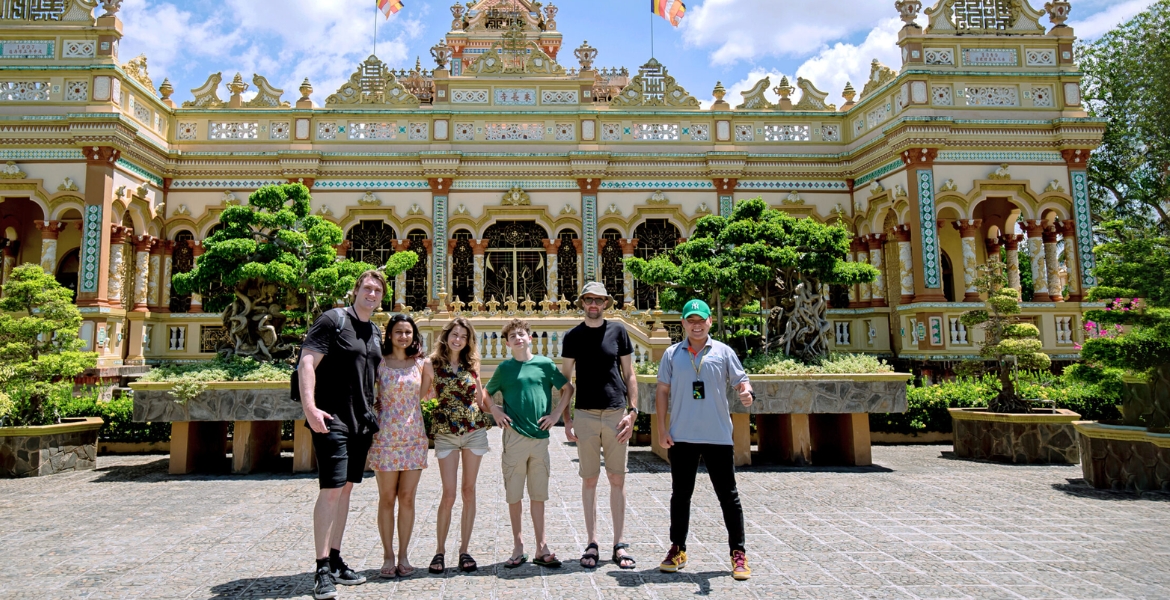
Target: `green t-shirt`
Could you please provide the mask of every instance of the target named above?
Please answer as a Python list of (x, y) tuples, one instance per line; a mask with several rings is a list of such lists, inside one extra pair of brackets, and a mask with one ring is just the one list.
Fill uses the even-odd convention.
[(512, 358), (507, 359), (497, 367), (486, 388), (487, 393), (494, 394), (500, 390), (503, 394), (502, 410), (512, 419), (512, 427), (520, 434), (533, 439), (544, 439), (549, 437), (549, 432), (541, 429), (538, 423), (539, 419), (550, 414), (553, 405), (551, 388), (562, 388), (567, 380), (551, 359), (541, 356), (535, 356), (528, 361), (520, 362)]

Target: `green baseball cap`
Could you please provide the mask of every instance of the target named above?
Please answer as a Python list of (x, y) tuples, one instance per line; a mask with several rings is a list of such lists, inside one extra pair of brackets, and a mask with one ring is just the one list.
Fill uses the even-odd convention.
[(697, 315), (702, 317), (705, 319), (709, 318), (711, 313), (709, 306), (704, 301), (697, 299), (692, 299), (685, 304), (682, 313), (682, 318), (685, 319), (693, 315)]

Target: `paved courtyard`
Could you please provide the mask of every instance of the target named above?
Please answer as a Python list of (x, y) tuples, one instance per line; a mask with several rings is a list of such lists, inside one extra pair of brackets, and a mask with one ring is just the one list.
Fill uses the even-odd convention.
[[(610, 538), (607, 509), (601, 510), (603, 561), (597, 571), (585, 571), (575, 562), (585, 544), (574, 449), (558, 427), (554, 431), (552, 488), (548, 511), (551, 546), (567, 564), (558, 570), (526, 565), (513, 571), (501, 567), (512, 546), (498, 462), (499, 430), (491, 430), (493, 448), (479, 478), (480, 509), (471, 550), (482, 566), (477, 574), (426, 575), (424, 570), (434, 550), (434, 517), (439, 497), (439, 477), (433, 455), (419, 490), (416, 534), (410, 556), (419, 573), (406, 580), (377, 580), (382, 552), (375, 525), (376, 489), (372, 479), (355, 490), (344, 553), (351, 565), (372, 579), (366, 585), (341, 589), (342, 598), (750, 598), (1147, 598), (1170, 599), (1170, 494), (1098, 492), (1081, 483), (1079, 466), (1025, 467), (953, 460), (949, 446), (875, 447), (872, 468), (800, 469), (760, 466), (740, 470), (739, 483), (746, 513), (752, 581), (736, 582), (730, 578), (725, 534), (716, 500), (704, 476), (696, 489), (689, 567), (677, 576), (658, 573), (656, 566), (668, 547), (669, 467), (642, 447), (631, 451), (627, 537), (640, 564), (636, 571), (620, 571), (608, 561)], [(170, 476), (165, 456), (99, 457), (99, 470), (34, 479), (0, 481), (0, 593), (2, 598), (298, 598), (310, 595), (312, 547), (310, 511), (317, 485), (312, 475)], [(458, 505), (448, 553), (458, 549)], [(601, 484), (599, 506), (608, 507), (606, 486)]]

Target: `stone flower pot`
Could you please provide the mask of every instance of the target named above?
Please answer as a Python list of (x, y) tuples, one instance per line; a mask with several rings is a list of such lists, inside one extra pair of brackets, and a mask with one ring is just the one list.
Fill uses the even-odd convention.
[(98, 434), (105, 421), (99, 417), (65, 418), (62, 423), (53, 425), (21, 427), (0, 427), (0, 477), (23, 477), (49, 475), (61, 472), (95, 469), (96, 465), (97, 444)]
[(1023, 414), (993, 413), (984, 408), (948, 408), (953, 422), (954, 452), (958, 458), (978, 459), (1025, 464), (1076, 464), (1080, 459), (1073, 422), (1080, 419), (1080, 414), (1064, 409)]
[(1096, 488), (1140, 491), (1153, 490), (1170, 491), (1170, 433), (1153, 433), (1142, 427), (1103, 424), (1092, 421), (1078, 421), (1073, 424), (1077, 432), (1084, 480)]

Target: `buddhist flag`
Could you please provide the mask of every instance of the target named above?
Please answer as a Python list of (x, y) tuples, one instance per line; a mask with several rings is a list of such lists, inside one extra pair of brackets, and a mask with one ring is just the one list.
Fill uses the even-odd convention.
[(401, 0), (376, 0), (378, 8), (385, 16), (388, 19), (393, 14), (397, 13), (403, 8), (403, 4)]
[(681, 0), (650, 0), (652, 13), (669, 21), (673, 26), (677, 27), (685, 13), (686, 8)]
[(685, 4), (680, 0), (675, 0), (669, 11), (669, 20), (674, 27), (678, 27), (685, 14), (686, 10)]
[(673, 0), (650, 0), (651, 8), (652, 13), (665, 19), (669, 20), (669, 6)]

